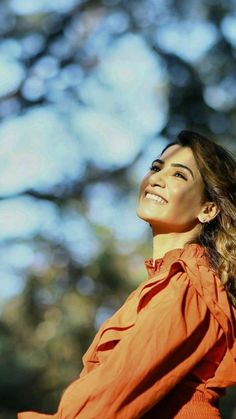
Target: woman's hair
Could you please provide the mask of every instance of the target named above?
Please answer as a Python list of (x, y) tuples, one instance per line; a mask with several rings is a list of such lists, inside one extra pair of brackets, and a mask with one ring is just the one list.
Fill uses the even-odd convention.
[(213, 202), (217, 205), (219, 212), (211, 222), (202, 224), (202, 228), (200, 234), (192, 242), (201, 244), (206, 249), (211, 264), (218, 274), (232, 303), (236, 308), (236, 161), (233, 156), (221, 146), (206, 137), (195, 132), (184, 130), (179, 133), (175, 141), (167, 146), (165, 149), (174, 144), (177, 144), (183, 147), (189, 147), (192, 151), (206, 189), (203, 198), (203, 202), (209, 201)]

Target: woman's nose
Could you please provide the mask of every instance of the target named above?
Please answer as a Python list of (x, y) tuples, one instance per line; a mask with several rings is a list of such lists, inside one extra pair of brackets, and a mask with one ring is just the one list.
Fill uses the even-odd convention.
[(166, 183), (165, 181), (165, 177), (163, 173), (164, 172), (158, 171), (160, 172), (155, 172), (149, 177), (149, 181), (150, 185), (154, 187), (154, 186), (165, 187)]

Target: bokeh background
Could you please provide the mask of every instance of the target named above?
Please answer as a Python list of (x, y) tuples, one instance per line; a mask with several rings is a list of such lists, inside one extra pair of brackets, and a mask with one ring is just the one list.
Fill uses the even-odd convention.
[[(56, 408), (61, 392), (80, 373), (82, 357), (100, 324), (119, 307), (127, 296), (145, 277), (144, 259), (151, 256), (151, 237), (149, 229), (135, 214), (139, 182), (161, 150), (182, 128), (194, 129), (212, 137), (231, 151), (236, 153), (236, 62), (236, 0), (189, 0), (1, 0), (0, 9), (0, 263), (0, 419), (14, 419), (17, 411), (31, 409), (52, 413)], [(224, 419), (236, 419), (236, 388), (231, 388), (220, 405)]]

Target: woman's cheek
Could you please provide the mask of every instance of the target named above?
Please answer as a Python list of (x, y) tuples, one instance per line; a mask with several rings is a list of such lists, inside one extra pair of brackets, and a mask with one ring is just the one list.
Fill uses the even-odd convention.
[(141, 196), (147, 186), (148, 182), (148, 177), (150, 176), (146, 175), (143, 179), (140, 184), (140, 196)]

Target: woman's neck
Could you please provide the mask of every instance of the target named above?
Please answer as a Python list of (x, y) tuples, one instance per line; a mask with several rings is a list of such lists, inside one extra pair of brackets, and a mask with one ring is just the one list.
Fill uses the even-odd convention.
[(153, 234), (153, 260), (160, 258), (161, 258), (169, 251), (179, 248), (183, 248), (186, 244), (192, 240), (198, 235), (199, 231), (195, 229), (190, 231), (178, 233), (167, 233)]

